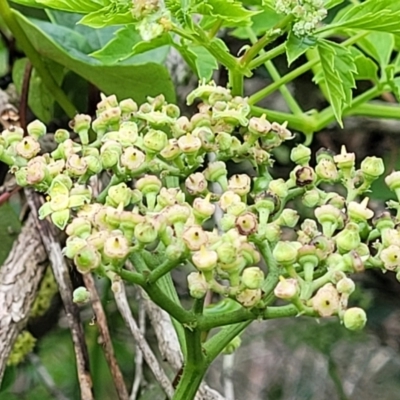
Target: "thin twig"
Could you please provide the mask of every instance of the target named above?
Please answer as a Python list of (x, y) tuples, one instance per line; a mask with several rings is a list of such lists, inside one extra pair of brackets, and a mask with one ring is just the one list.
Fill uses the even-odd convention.
[(96, 322), (98, 327), (105, 358), (108, 364), (117, 394), (120, 400), (128, 400), (129, 396), (125, 385), (123, 377), (115, 357), (114, 351), (107, 323), (106, 316), (99, 297), (97, 291), (93, 277), (91, 274), (84, 274), (83, 277), (84, 284), (90, 293), (92, 307), (96, 317)]
[(68, 400), (68, 398), (57, 388), (53, 379), (46, 368), (42, 363), (37, 355), (32, 352), (28, 357), (29, 360), (34, 367), (36, 371), (40, 377), (43, 383), (51, 395), (54, 400)]
[(172, 399), (173, 393), (174, 391), (171, 382), (159, 364), (157, 359), (151, 349), (146, 340), (141, 333), (139, 328), (131, 312), (127, 299), (125, 289), (123, 282), (118, 282), (118, 285), (113, 285), (119, 289), (115, 289), (114, 294), (117, 306), (126, 324), (130, 330), (136, 342), (143, 354), (145, 360), (153, 373), (154, 376), (166, 394), (169, 399)]
[(21, 127), (26, 131), (27, 121), (27, 115), (29, 95), (30, 82), (33, 68), (31, 63), (29, 59), (25, 67), (23, 78), (19, 109), (20, 123)]
[[(136, 343), (135, 354), (135, 376), (134, 381), (132, 385), (132, 390), (130, 396), (130, 400), (136, 400), (141, 386), (143, 385), (143, 354), (138, 345)], [(143, 300), (138, 289), (136, 293), (136, 298), (138, 302), (138, 320), (140, 333), (145, 337), (146, 325), (145, 327), (146, 317), (146, 313)]]
[(235, 399), (233, 379), (234, 361), (235, 354), (231, 354), (225, 354), (223, 357), (223, 380), (224, 394), (226, 398), (226, 400), (233, 400)]
[(25, 189), (25, 194), (32, 213), (36, 216), (35, 224), (47, 253), (52, 267), (54, 276), (57, 282), (71, 332), (76, 357), (78, 378), (80, 387), (82, 400), (90, 400), (94, 399), (92, 388), (92, 381), (90, 373), (88, 352), (84, 336), (83, 328), (80, 319), (79, 310), (72, 300), (72, 284), (70, 279), (68, 267), (63, 257), (60, 245), (56, 237), (52, 227), (47, 220), (38, 220), (38, 210), (42, 203), (41, 197), (30, 189)]

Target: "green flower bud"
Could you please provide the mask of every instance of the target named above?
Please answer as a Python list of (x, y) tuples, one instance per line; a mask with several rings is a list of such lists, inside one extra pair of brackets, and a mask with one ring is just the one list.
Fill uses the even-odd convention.
[(110, 187), (106, 199), (106, 204), (114, 207), (118, 207), (118, 205), (122, 203), (125, 207), (130, 204), (131, 201), (132, 191), (125, 183), (120, 183), (120, 184)]
[(201, 140), (197, 137), (189, 133), (187, 133), (187, 134), (180, 137), (179, 136), (178, 143), (179, 148), (184, 154), (191, 155), (195, 155), (201, 148), (202, 144)]
[(284, 209), (279, 217), (275, 222), (281, 226), (285, 226), (287, 227), (294, 228), (297, 224), (298, 222), (300, 217), (297, 212), (296, 210), (290, 209)]
[(302, 198), (302, 202), (306, 207), (313, 208), (319, 205), (321, 201), (321, 198), (320, 193), (318, 189), (310, 189), (312, 190), (307, 190), (304, 194)]
[(182, 260), (185, 255), (186, 258), (187, 254), (187, 249), (185, 244), (183, 240), (179, 239), (175, 240), (166, 247), (165, 251), (165, 255), (166, 259), (177, 262)]
[(163, 209), (163, 208), (174, 205), (175, 204), (181, 204), (185, 202), (185, 196), (183, 192), (179, 189), (175, 188), (168, 188), (162, 187), (158, 196), (157, 197), (157, 210)]
[[(69, 209), (66, 209), (62, 210), (56, 211), (51, 214), (51, 219), (54, 225), (60, 229), (60, 230), (64, 230), (69, 221), (70, 217), (70, 213)], [(41, 218), (40, 217), (40, 213), (38, 218), (43, 219)]]
[(278, 298), (286, 300), (290, 300), (294, 298), (298, 295), (299, 291), (299, 286), (297, 280), (292, 278), (286, 279), (285, 278), (281, 276), (280, 280), (274, 290), (274, 295)]
[(329, 182), (335, 182), (338, 180), (339, 176), (336, 166), (333, 160), (331, 160), (324, 158), (319, 161), (315, 168), (315, 171), (319, 179)]
[(231, 341), (222, 351), (223, 354), (232, 354), (239, 348), (241, 344), (241, 340), (240, 336), (236, 336), (235, 338), (231, 340)]
[(206, 281), (209, 281), (212, 277), (212, 272), (215, 268), (218, 260), (218, 256), (216, 252), (212, 250), (207, 250), (204, 246), (198, 251), (192, 254), (192, 263), (199, 271), (204, 273)]
[(83, 156), (83, 161), (86, 163), (87, 167), (87, 172), (91, 175), (96, 175), (100, 173), (103, 169), (99, 156), (89, 155), (84, 157)]
[(355, 284), (353, 280), (349, 278), (345, 277), (344, 277), (337, 282), (336, 287), (339, 293), (342, 294), (342, 293), (347, 294), (349, 295), (353, 293), (355, 289)]
[(112, 260), (118, 261), (122, 261), (126, 258), (130, 251), (128, 240), (122, 234), (116, 234), (109, 237), (105, 240), (104, 245), (103, 251), (105, 256)]
[(315, 246), (316, 250), (316, 254), (320, 260), (325, 260), (334, 250), (334, 241), (324, 235), (318, 235), (313, 238), (310, 242), (311, 245)]
[(89, 302), (91, 298), (90, 292), (84, 287), (79, 287), (75, 289), (73, 293), (73, 302), (77, 304), (84, 304)]
[(163, 212), (165, 216), (168, 223), (173, 225), (178, 224), (185, 224), (188, 220), (191, 215), (191, 209), (188, 205), (184, 204), (176, 204), (174, 205), (166, 208)]
[(73, 131), (79, 135), (81, 142), (83, 145), (87, 145), (89, 143), (89, 139), (88, 132), (90, 128), (91, 122), (91, 118), (89, 115), (81, 114), (77, 114), (72, 121), (71, 121), (69, 125), (73, 130)]
[(123, 153), (121, 156), (121, 165), (126, 168), (129, 172), (135, 172), (143, 166), (145, 162), (145, 155), (142, 151), (132, 146), (130, 147), (125, 148)]
[(210, 195), (207, 195), (205, 199), (201, 198), (198, 197), (194, 199), (192, 207), (193, 207), (193, 213), (197, 223), (201, 224), (203, 223), (213, 215), (215, 211), (215, 205), (210, 202)]
[(340, 301), (339, 294), (336, 288), (330, 283), (328, 283), (319, 289), (316, 294), (312, 299), (312, 306), (315, 311), (322, 317), (328, 317), (338, 313), (339, 309)]
[(268, 191), (280, 198), (286, 198), (288, 194), (288, 188), (286, 182), (281, 178), (278, 179), (270, 181), (268, 187)]
[(30, 185), (36, 185), (44, 181), (48, 175), (47, 166), (45, 160), (41, 157), (36, 157), (28, 162), (26, 169), (26, 178), (25, 176), (26, 182)]
[(261, 301), (262, 293), (261, 289), (245, 289), (235, 296), (237, 300), (243, 307), (247, 308), (251, 308), (255, 306)]
[(33, 121), (27, 125), (27, 129), (28, 135), (35, 139), (37, 141), (38, 141), (40, 137), (44, 136), (47, 132), (46, 126), (41, 122), (38, 120), (34, 120), (36, 121)]
[(293, 243), (292, 242), (284, 241), (279, 241), (276, 245), (273, 251), (273, 255), (276, 261), (280, 264), (284, 266), (290, 266), (292, 265), (296, 262), (297, 258), (297, 249)]
[(256, 233), (258, 228), (257, 216), (250, 212), (246, 212), (236, 218), (235, 224), (240, 234), (247, 236), (251, 235)]
[(272, 127), (270, 122), (266, 119), (266, 115), (264, 114), (260, 117), (253, 117), (249, 119), (248, 128), (251, 133), (258, 136), (264, 136), (268, 134), (270, 132)]
[(391, 245), (384, 249), (383, 249), (380, 255), (380, 258), (384, 265), (385, 270), (394, 271), (399, 267), (400, 267), (400, 247), (395, 245)]
[(145, 149), (149, 151), (154, 153), (158, 153), (160, 152), (165, 148), (168, 143), (168, 138), (166, 133), (160, 130), (151, 130), (146, 133), (146, 134), (143, 139), (143, 143), (145, 147)]
[(172, 161), (181, 155), (181, 150), (179, 145), (177, 139), (170, 139), (165, 147), (161, 150), (160, 154), (164, 159), (168, 161)]
[(219, 204), (222, 210), (226, 212), (228, 208), (235, 204), (241, 203), (241, 199), (239, 195), (230, 190), (224, 192), (221, 196), (219, 200)]
[(112, 107), (104, 111), (99, 115), (105, 124), (111, 127), (113, 127), (119, 124), (120, 123), (121, 113), (121, 109), (118, 107)]
[(296, 186), (301, 187), (312, 185), (315, 181), (316, 177), (314, 171), (311, 167), (307, 166), (299, 166), (294, 169), (292, 174), (290, 174), (294, 176), (294, 181), (296, 185)]
[[(65, 161), (63, 160), (56, 160), (58, 161), (53, 161), (49, 163), (46, 167), (47, 171), (51, 178), (54, 178), (60, 175), (64, 171), (65, 165)], [(35, 159), (31, 160), (32, 161)], [(29, 161), (28, 164), (29, 166)]]
[(209, 102), (211, 95), (214, 95), (212, 101), (213, 99), (213, 105), (217, 101), (222, 101), (220, 100), (229, 101), (232, 97), (229, 89), (222, 87), (218, 86), (212, 81), (208, 83), (200, 82), (200, 85), (190, 93), (187, 97), (187, 105), (192, 105), (194, 101), (198, 98), (202, 100), (207, 104), (211, 104)]
[(38, 141), (32, 137), (27, 136), (22, 139), (16, 146), (16, 153), (20, 156), (26, 159), (31, 159), (37, 155), (39, 153), (40, 149), (40, 145)]
[(366, 157), (361, 163), (360, 168), (363, 174), (364, 178), (367, 182), (371, 182), (375, 180), (381, 176), (384, 172), (385, 169), (384, 164), (382, 159), (374, 156), (370, 157)]
[(301, 166), (306, 166), (310, 162), (311, 156), (311, 149), (301, 144), (300, 144), (296, 146), (296, 147), (292, 149), (290, 157), (293, 162)]
[(17, 185), (21, 187), (25, 187), (29, 185), (27, 184), (30, 184), (27, 179), (27, 169), (26, 167), (22, 167), (15, 172), (15, 177)]
[(169, 117), (174, 119), (179, 118), (180, 114), (180, 110), (178, 106), (174, 104), (168, 104), (164, 106), (163, 105), (162, 111)]
[(221, 161), (217, 161), (210, 163), (204, 172), (204, 175), (207, 180), (211, 182), (218, 182), (223, 190), (227, 190), (228, 185), (227, 176), (227, 171), (225, 163)]
[(228, 184), (228, 190), (229, 190), (237, 194), (242, 197), (247, 195), (250, 191), (251, 187), (251, 180), (249, 176), (245, 174), (235, 174), (229, 179)]
[(150, 210), (154, 209), (156, 202), (157, 195), (162, 187), (162, 183), (159, 178), (153, 175), (147, 175), (140, 179), (136, 183), (136, 188), (146, 197), (147, 206)]
[(216, 137), (215, 140), (216, 143), (219, 150), (222, 152), (230, 150), (232, 145), (233, 139), (233, 138), (229, 133), (223, 132), (219, 132)]
[(56, 176), (53, 180), (48, 191), (48, 194), (52, 197), (59, 194), (62, 195), (68, 195), (72, 187), (72, 181), (70, 177), (64, 174), (59, 174), (61, 175)]
[(202, 299), (206, 294), (208, 290), (208, 284), (203, 274), (199, 272), (193, 272), (189, 274), (187, 278), (189, 291), (190, 292), (190, 296), (196, 299)]
[(144, 221), (144, 222), (139, 223), (135, 226), (134, 231), (134, 235), (138, 242), (142, 244), (150, 244), (154, 242), (157, 238), (158, 237), (158, 233), (155, 227), (152, 223), (148, 221)]
[(325, 236), (330, 237), (333, 235), (336, 229), (340, 229), (344, 226), (343, 215), (339, 209), (331, 205), (324, 205), (315, 209), (314, 213), (318, 221), (321, 225)]
[(197, 136), (201, 141), (202, 145), (202, 148), (207, 151), (211, 151), (215, 150), (215, 135), (211, 128), (207, 127), (201, 127), (194, 129), (192, 132), (193, 136)]
[(316, 159), (317, 163), (320, 163), (324, 159), (333, 161), (334, 159), (334, 152), (330, 150), (325, 148), (320, 148), (316, 153)]
[(206, 245), (208, 243), (208, 239), (207, 235), (201, 227), (197, 226), (191, 226), (186, 229), (183, 233), (182, 238), (189, 250), (194, 251), (198, 251), (201, 247)]
[(236, 216), (232, 214), (226, 214), (221, 218), (220, 223), (220, 227), (223, 232), (226, 232), (230, 230), (231, 229), (235, 228)]
[(272, 223), (265, 224), (262, 233), (263, 233), (263, 237), (270, 242), (273, 243), (277, 242), (281, 237), (281, 233), (282, 233), (280, 226), (274, 222)]
[(97, 250), (102, 251), (104, 246), (105, 241), (109, 238), (110, 234), (109, 231), (97, 231), (99, 232), (92, 233), (86, 240), (86, 241), (88, 245), (93, 247)]
[(229, 264), (233, 263), (236, 259), (237, 258), (238, 250), (231, 242), (224, 242), (215, 247), (214, 245), (218, 258), (219, 262), (225, 264)]
[(250, 266), (258, 264), (261, 260), (261, 258), (260, 254), (256, 249), (253, 243), (245, 242), (241, 244), (240, 248), (240, 252), (245, 259), (247, 264), (245, 265)]
[(345, 327), (350, 330), (354, 331), (363, 329), (367, 321), (367, 317), (365, 312), (362, 308), (354, 307), (347, 310), (346, 310), (343, 316), (343, 322)]
[[(399, 199), (400, 191), (400, 171), (395, 171), (385, 177), (385, 182), (391, 191), (395, 192)], [(399, 192), (399, 196), (398, 194)]]
[(243, 202), (237, 202), (228, 206), (227, 210), (227, 214), (233, 215), (237, 217), (243, 214), (248, 208), (247, 204)]
[(372, 218), (374, 214), (373, 210), (368, 209), (367, 206), (369, 200), (368, 198), (364, 198), (362, 202), (358, 203), (353, 201), (348, 204), (348, 213), (350, 220), (357, 223), (361, 222), (365, 222), (367, 220)]
[(105, 96), (102, 92), (101, 94), (101, 98), (102, 100), (97, 104), (97, 108), (98, 112), (102, 112), (108, 109), (119, 106), (118, 105), (118, 101), (116, 96), (115, 95)]
[(115, 166), (119, 163), (120, 157), (122, 153), (122, 148), (121, 144), (115, 141), (109, 140), (103, 144), (100, 150), (100, 160), (102, 164), (105, 169), (109, 169)]
[(207, 191), (208, 184), (206, 179), (204, 175), (202, 173), (198, 172), (188, 176), (188, 177), (185, 181), (185, 186), (188, 193), (195, 196), (196, 195), (200, 195)]
[(79, 237), (73, 236), (67, 238), (66, 242), (66, 246), (63, 250), (63, 254), (69, 259), (73, 259), (77, 253), (83, 249), (87, 244), (86, 240)]
[(91, 234), (92, 227), (90, 222), (86, 219), (81, 217), (78, 217), (73, 219), (72, 223), (69, 224), (66, 228), (66, 234), (69, 236), (76, 236), (85, 239)]
[(193, 128), (191, 123), (187, 117), (185, 116), (180, 116), (171, 126), (171, 128), (174, 138), (178, 138), (183, 135), (187, 133), (192, 131)]
[(74, 257), (74, 262), (76, 266), (78, 271), (83, 274), (88, 273), (92, 270), (97, 268), (101, 262), (101, 258), (100, 254), (96, 249), (88, 245), (83, 248), (79, 250), (79, 251)]
[(130, 117), (132, 113), (133, 113), (137, 112), (138, 108), (138, 107), (137, 103), (133, 100), (129, 98), (121, 101), (120, 101), (119, 105), (123, 117)]
[(318, 252), (315, 246), (311, 245), (303, 245), (298, 251), (298, 262), (303, 269), (304, 273), (304, 278), (306, 282), (311, 282), (313, 279), (313, 274), (319, 263), (320, 259)]
[(395, 226), (394, 220), (390, 213), (391, 212), (385, 211), (380, 214), (373, 219), (373, 223), (376, 228), (382, 235), (382, 232), (388, 229), (393, 229)]
[(17, 143), (23, 140), (24, 136), (24, 131), (22, 128), (12, 125), (7, 129), (3, 130), (1, 134), (2, 138), (5, 140), (6, 148), (10, 146), (14, 143)]
[(242, 282), (244, 286), (249, 289), (261, 289), (263, 283), (265, 278), (264, 273), (259, 267), (248, 267), (243, 270), (242, 275)]
[(351, 170), (354, 168), (355, 162), (355, 154), (353, 153), (348, 153), (345, 146), (343, 145), (341, 149), (341, 153), (337, 155), (334, 156), (334, 161), (337, 165), (338, 168), (343, 172), (344, 176), (344, 177), (349, 178)]
[(335, 241), (337, 246), (340, 253), (343, 254), (355, 249), (360, 245), (361, 241), (359, 233), (359, 226), (352, 222), (351, 222), (346, 225), (345, 229), (340, 232), (336, 235)]
[(83, 176), (86, 172), (88, 168), (87, 162), (86, 162), (85, 158), (80, 157), (76, 154), (73, 154), (68, 157), (66, 164), (66, 169), (69, 174), (73, 177), (78, 177)]

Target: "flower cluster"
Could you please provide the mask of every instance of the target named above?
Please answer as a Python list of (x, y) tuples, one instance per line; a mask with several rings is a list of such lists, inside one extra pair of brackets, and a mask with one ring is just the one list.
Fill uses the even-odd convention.
[[(355, 286), (349, 275), (374, 267), (400, 273), (400, 232), (397, 227), (400, 211), (395, 219), (388, 211), (377, 217), (368, 206), (368, 197), (358, 201), (384, 171), (382, 159), (368, 156), (357, 169), (354, 154), (343, 149), (339, 155), (324, 149), (317, 153), (315, 167), (311, 167), (311, 150), (303, 145), (295, 146), (290, 156), (295, 165), (287, 179), (273, 179), (268, 169), (272, 166), (272, 151), (293, 136), (284, 125), (268, 121), (266, 116), (254, 117), (245, 98), (233, 97), (228, 89), (204, 82), (187, 97), (188, 105), (198, 101), (198, 112), (189, 118), (181, 115), (178, 107), (165, 101), (163, 96), (152, 98), (140, 106), (130, 99), (118, 102), (115, 96), (103, 97), (93, 121), (88, 115), (77, 115), (71, 123), (76, 139), (65, 129), (54, 133), (58, 148), (50, 154), (40, 154), (39, 138), (46, 133), (45, 126), (36, 120), (27, 127), (27, 136), (18, 128), (5, 129), (0, 137), (0, 160), (9, 163), (21, 186), (29, 185), (47, 194), (47, 200), (40, 210), (40, 218), (50, 217), (55, 225), (65, 230), (68, 236), (64, 253), (73, 260), (80, 273), (93, 271), (114, 276), (119, 273), (128, 259), (140, 253), (145, 263), (164, 265), (167, 272), (183, 263), (190, 263), (194, 270), (187, 276), (189, 292), (194, 299), (202, 299), (209, 290), (244, 307), (262, 311), (276, 298), (291, 303), (300, 314), (324, 317), (337, 315), (349, 329), (360, 329), (366, 322), (365, 312), (357, 307), (347, 307)], [(226, 161), (250, 162), (254, 170), (254, 179), (245, 173), (229, 174)], [(298, 212), (287, 204), (297, 198), (314, 211), (314, 218), (301, 221)], [(91, 184), (93, 176), (109, 175), (109, 185), (100, 193), (96, 193)], [(400, 197), (400, 173), (394, 172), (386, 178), (386, 184)], [(75, 294), (77, 302), (89, 301), (88, 293), (82, 288)], [(399, 202), (390, 202), (390, 207), (400, 210)], [(135, 265), (140, 273), (149, 274), (142, 266)]]
[(283, 13), (289, 15), (293, 15), (295, 22), (293, 26), (293, 31), (296, 36), (304, 36), (312, 34), (321, 20), (322, 20), (326, 17), (327, 13), (323, 0), (277, 0), (275, 4), (275, 8), (278, 13)]

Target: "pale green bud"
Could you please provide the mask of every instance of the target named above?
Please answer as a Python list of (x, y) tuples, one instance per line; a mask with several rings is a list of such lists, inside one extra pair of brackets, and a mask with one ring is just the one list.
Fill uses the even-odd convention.
[(346, 310), (343, 316), (343, 322), (345, 327), (350, 330), (354, 331), (363, 329), (367, 321), (367, 316), (364, 310), (360, 308), (356, 307), (354, 307), (347, 310)]
[(41, 137), (45, 135), (47, 131), (46, 127), (41, 121), (37, 120), (36, 120), (34, 121), (33, 121), (27, 125), (27, 129), (28, 135), (35, 139), (37, 141)]
[(79, 304), (84, 304), (89, 302), (91, 298), (90, 292), (84, 287), (79, 287), (75, 289), (73, 293), (73, 302)]
[(243, 270), (242, 277), (242, 283), (249, 289), (261, 289), (262, 285), (264, 281), (264, 272), (258, 267), (248, 267)]

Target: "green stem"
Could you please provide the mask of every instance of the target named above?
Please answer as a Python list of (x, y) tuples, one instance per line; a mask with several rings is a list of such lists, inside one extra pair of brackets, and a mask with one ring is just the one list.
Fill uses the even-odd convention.
[(345, 115), (350, 115), (365, 116), (375, 118), (400, 119), (400, 107), (396, 104), (386, 104), (382, 102), (384, 104), (374, 103), (370, 103), (362, 104), (354, 108), (352, 107)]
[(167, 274), (175, 268), (180, 264), (180, 262), (175, 260), (169, 260), (167, 259), (160, 265), (153, 270), (150, 274), (147, 280), (148, 283), (150, 284), (154, 283), (163, 276)]
[(229, 70), (229, 84), (231, 88), (232, 95), (235, 96), (243, 96), (244, 84), (244, 76), (239, 72), (235, 70)]
[(211, 363), (231, 341), (248, 327), (253, 321), (247, 321), (240, 323), (236, 324), (222, 328), (219, 332), (209, 339), (204, 345), (204, 349), (206, 356), (207, 362)]
[[(292, 71), (287, 74), (280, 79), (249, 97), (249, 104), (253, 105), (257, 103), (272, 93), (283, 85), (288, 83), (295, 79), (319, 63), (321, 61), (318, 59), (313, 59)], [(357, 35), (353, 36), (342, 43), (342, 46), (346, 47), (351, 45), (357, 42), (361, 38), (367, 36), (370, 32), (363, 31)]]
[(218, 18), (213, 25), (209, 31), (208, 34), (209, 39), (213, 39), (215, 37), (222, 25), (223, 20)]
[[(304, 113), (303, 112), (299, 105), (288, 89), (286, 85), (282, 85), (280, 91), (288, 106), (292, 113), (296, 115), (300, 115)], [(269, 60), (264, 63), (265, 67), (274, 81), (281, 79), (281, 77), (278, 71), (271, 60)], [(247, 33), (250, 39), (253, 44), (258, 40), (256, 36), (251, 28), (247, 28)], [(262, 48), (259, 54), (264, 54), (266, 53)]]
[(241, 63), (243, 65), (248, 66), (255, 57), (270, 43), (275, 40), (284, 33), (283, 29), (293, 20), (293, 16), (289, 15), (284, 18), (278, 23), (262, 37), (258, 40), (255, 40), (251, 47), (248, 49), (242, 58)]
[(113, 186), (118, 184), (122, 182), (122, 179), (116, 176), (117, 175), (112, 175), (111, 179), (106, 188), (104, 188), (102, 192), (97, 196), (96, 201), (96, 202), (105, 204), (104, 203), (108, 194), (109, 189)]
[(284, 53), (286, 48), (284, 43), (279, 45), (268, 51), (266, 51), (262, 54), (250, 62), (248, 66), (252, 70), (253, 70), (264, 64), (268, 61)]
[(73, 118), (77, 111), (75, 107), (61, 88), (60, 88), (45, 64), (42, 58), (33, 46), (25, 32), (21, 27), (15, 17), (14, 12), (9, 6), (7, 0), (0, 0), (0, 13), (4, 21), (28, 58), (46, 87), (53, 96), (55, 100), (65, 112), (69, 118)]

